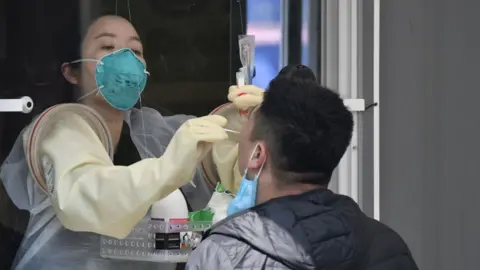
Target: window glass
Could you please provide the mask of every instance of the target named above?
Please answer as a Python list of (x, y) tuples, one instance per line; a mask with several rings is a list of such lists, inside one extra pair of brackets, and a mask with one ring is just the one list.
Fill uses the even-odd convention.
[(256, 41), (255, 60), (256, 76), (253, 80), (254, 84), (264, 88), (266, 88), (271, 79), (272, 79), (277, 75), (281, 65), (280, 60), (281, 51), (280, 50), (282, 40), (281, 19), (281, 0), (248, 0), (247, 5), (247, 30), (248, 34), (255, 35)]
[(301, 35), (302, 41), (302, 64), (307, 65), (309, 65), (311, 60), (309, 58), (309, 26), (310, 16), (309, 18), (310, 2), (313, 0), (302, 0), (302, 31)]
[[(146, 88), (143, 92), (140, 106), (147, 106), (155, 109), (165, 115), (186, 114), (201, 116), (209, 113), (216, 107), (226, 102), (229, 85), (235, 82), (235, 73), (240, 66), (237, 36), (242, 32), (240, 18), (241, 11), (237, 0), (194, 0), (168, 1), (146, 0), (142, 1), (124, 0), (49, 0), (18, 1), (0, 0), (0, 99), (17, 98), (24, 96), (30, 96), (36, 105), (30, 114), (0, 112), (0, 165), (10, 152), (19, 133), (35, 116), (50, 106), (64, 102), (75, 102), (78, 96), (75, 97), (72, 85), (66, 81), (62, 71), (62, 64), (82, 58), (79, 49), (88, 46), (82, 42), (82, 37), (93, 21), (100, 16), (107, 14), (119, 15), (131, 21), (137, 32), (142, 44), (123, 42), (105, 38), (102, 45), (107, 52), (126, 47), (136, 51), (141, 50), (150, 74)], [(28, 214), (17, 210), (0, 184), (0, 262), (0, 269), (9, 269), (8, 265), (12, 260), (28, 221)], [(124, 31), (117, 28), (111, 31)]]

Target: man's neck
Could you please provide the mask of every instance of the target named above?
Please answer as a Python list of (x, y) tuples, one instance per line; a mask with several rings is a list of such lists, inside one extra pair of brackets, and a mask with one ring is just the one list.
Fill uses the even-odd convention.
[(308, 184), (294, 184), (296, 185), (291, 185), (280, 187), (276, 190), (275, 189), (276, 197), (281, 197), (293, 195), (297, 195), (313, 190), (318, 189), (323, 187), (323, 186)]
[[(262, 197), (258, 203), (266, 202), (266, 201), (277, 198), (286, 196), (297, 195), (313, 190), (321, 188), (326, 188), (326, 186), (320, 185), (307, 184), (299, 183), (293, 184), (272, 184), (266, 193), (262, 194)], [(282, 183), (282, 182), (272, 177), (266, 177), (271, 179), (267, 182), (272, 183)]]

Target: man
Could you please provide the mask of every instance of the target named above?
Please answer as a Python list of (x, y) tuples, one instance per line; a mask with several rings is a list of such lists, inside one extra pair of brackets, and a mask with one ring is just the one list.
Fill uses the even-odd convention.
[[(229, 206), (230, 216), (216, 224), (204, 237), (198, 248), (191, 254), (186, 269), (222, 270), (233, 269), (324, 269), (347, 270), (403, 270), (418, 269), (407, 246), (399, 235), (385, 225), (366, 216), (351, 198), (335, 194), (327, 189), (332, 173), (337, 166), (350, 143), (353, 126), (352, 116), (338, 95), (312, 81), (280, 75), (272, 81), (262, 103), (252, 114), (240, 138), (238, 167), (246, 174), (236, 198)], [(250, 197), (256, 192), (256, 206), (249, 205)]]

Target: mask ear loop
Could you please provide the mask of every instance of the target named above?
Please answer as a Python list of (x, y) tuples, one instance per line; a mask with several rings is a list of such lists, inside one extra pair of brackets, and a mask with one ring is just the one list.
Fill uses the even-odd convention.
[(84, 58), (86, 59), (81, 59), (73, 61), (72, 61), (68, 64), (74, 64), (84, 62), (96, 62), (97, 64), (104, 65), (104, 64), (101, 60), (90, 58)]
[[(89, 58), (84, 58), (86, 59), (81, 59), (73, 61), (72, 61), (68, 64), (74, 64), (84, 62), (96, 62), (97, 64), (104, 65), (104, 63), (100, 60)], [(105, 86), (99, 86), (91, 91), (79, 97), (76, 101), (79, 101), (95, 93), (98, 94), (98, 91), (102, 89)]]
[(95, 89), (83, 95), (76, 99), (78, 100), (75, 101), (79, 101), (95, 93), (98, 95), (100, 89), (101, 90), (103, 88), (104, 88), (103, 84), (102, 86), (98, 87)]
[(258, 180), (259, 176), (261, 173), (263, 169), (266, 162), (266, 161), (265, 159), (262, 163), (262, 164), (254, 179), (257, 180)]
[[(259, 176), (261, 173), (264, 167), (266, 160), (264, 160), (259, 170), (256, 174), (253, 180), (253, 181), (258, 180)], [(254, 156), (255, 152), (257, 149), (259, 145), (257, 142), (252, 153), (249, 159), (249, 163), (251, 161)], [(244, 178), (250, 181), (252, 180), (247, 179), (246, 176), (248, 172), (248, 168), (245, 168), (244, 174)]]

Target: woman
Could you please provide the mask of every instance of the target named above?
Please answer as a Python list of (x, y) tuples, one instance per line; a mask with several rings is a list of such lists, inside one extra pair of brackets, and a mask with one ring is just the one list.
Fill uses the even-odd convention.
[[(193, 178), (194, 185), (186, 184), (192, 180), (189, 168), (196, 164), (207, 148), (197, 149), (200, 142), (213, 142), (227, 138), (223, 127), (226, 120), (218, 117), (193, 119), (189, 116), (179, 115), (165, 118), (153, 109), (145, 108), (139, 110), (132, 108), (138, 100), (146, 82), (146, 73), (142, 45), (134, 28), (127, 20), (116, 16), (105, 16), (96, 20), (88, 29), (81, 46), (81, 58), (62, 65), (62, 71), (67, 81), (76, 86), (78, 101), (92, 108), (101, 115), (107, 124), (115, 149), (114, 164), (119, 166), (113, 166), (106, 153), (101, 153), (91, 145), (87, 146), (86, 134), (74, 143), (65, 143), (67, 150), (54, 147), (55, 139), (72, 138), (80, 133), (76, 123), (64, 121), (63, 137), (51, 138), (49, 144), (45, 143), (42, 149), (49, 152), (54, 164), (67, 162), (64, 151), (80, 159), (90, 167), (77, 169), (75, 163), (63, 167), (71, 167), (77, 171), (55, 172), (55, 182), (48, 187), (52, 194), (42, 193), (29, 171), (25, 157), (22, 135), (17, 141), (2, 167), (1, 178), (11, 198), (19, 208), (30, 211), (31, 217), (25, 236), (14, 263), (14, 269), (73, 269), (174, 269), (176, 264), (126, 261), (105, 259), (100, 256), (100, 234), (123, 238), (141, 218), (153, 202), (175, 192), (178, 205), (189, 205), (194, 211), (204, 207), (212, 192), (197, 172)], [(176, 164), (177, 160), (164, 160), (170, 157), (174, 159), (180, 157), (189, 160), (184, 164)], [(247, 94), (242, 96), (234, 103), (242, 104), (241, 99), (248, 99), (249, 91), (242, 91)], [(169, 166), (182, 166), (183, 170), (170, 170)], [(134, 168), (142, 170), (149, 173), (131, 173)], [(122, 69), (122, 73), (111, 75), (111, 71)], [(183, 196), (174, 190), (182, 186)], [(112, 196), (107, 200), (101, 196)], [(97, 151), (94, 155), (87, 151)]]

